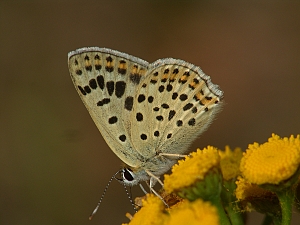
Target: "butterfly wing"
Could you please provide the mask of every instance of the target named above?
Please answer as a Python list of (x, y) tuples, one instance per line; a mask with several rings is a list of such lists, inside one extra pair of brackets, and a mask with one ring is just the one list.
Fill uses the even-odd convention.
[(161, 59), (149, 65), (148, 73), (144, 81), (139, 86), (136, 97), (142, 101), (137, 103), (131, 118), (133, 128), (131, 132), (133, 144), (138, 152), (147, 158), (153, 157), (159, 153), (181, 154), (185, 152), (190, 144), (209, 126), (217, 112), (220, 110), (220, 101), (223, 97), (223, 93), (218, 87), (211, 82), (210, 77), (204, 74), (200, 68), (181, 60), (171, 59)]
[(103, 48), (92, 47), (90, 48), (83, 48), (69, 53), (68, 60), (70, 74), (76, 89), (96, 125), (107, 143), (112, 150), (122, 161), (130, 166), (137, 167), (144, 159), (143, 155), (133, 149), (130, 130), (132, 126), (130, 122), (131, 115), (134, 102), (134, 98), (138, 85), (145, 79), (145, 75), (149, 65), (148, 62), (121, 52)]

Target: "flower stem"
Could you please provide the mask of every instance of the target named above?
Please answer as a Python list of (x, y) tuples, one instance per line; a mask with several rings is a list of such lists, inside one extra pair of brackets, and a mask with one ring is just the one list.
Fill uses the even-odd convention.
[(231, 222), (231, 224), (236, 225), (244, 225), (243, 217), (242, 217), (241, 213), (236, 211), (234, 208), (235, 208), (233, 204), (230, 204), (229, 207), (226, 207), (226, 212), (227, 212)]
[(224, 210), (223, 206), (221, 202), (221, 199), (218, 197), (214, 198), (211, 198), (210, 201), (213, 205), (217, 208), (219, 217), (220, 219), (220, 224), (223, 225), (231, 225), (231, 224), (227, 216), (227, 215)]
[(289, 188), (291, 189), (285, 189), (281, 191), (276, 192), (277, 195), (281, 206), (282, 219), (281, 224), (284, 225), (290, 225), (291, 221), (292, 213), (292, 208), (294, 200), (294, 196), (295, 197), (293, 188)]

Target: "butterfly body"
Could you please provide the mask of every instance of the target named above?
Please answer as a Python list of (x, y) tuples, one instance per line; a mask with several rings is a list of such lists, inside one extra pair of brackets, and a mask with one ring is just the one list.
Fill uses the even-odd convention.
[(220, 110), (223, 93), (218, 87), (211, 82), (210, 77), (204, 74), (200, 68), (184, 61), (170, 58), (157, 60), (152, 64), (136, 57), (106, 48), (91, 47), (89, 48), (82, 48), (69, 53), (69, 70), (75, 87), (104, 139), (111, 149), (126, 165), (125, 167), (132, 171), (133, 180), (124, 178), (124, 183), (131, 185), (151, 179), (151, 174), (158, 177), (166, 172), (176, 161), (176, 157), (165, 156), (167, 154), (182, 154), (186, 152), (190, 144), (209, 126), (217, 112)]

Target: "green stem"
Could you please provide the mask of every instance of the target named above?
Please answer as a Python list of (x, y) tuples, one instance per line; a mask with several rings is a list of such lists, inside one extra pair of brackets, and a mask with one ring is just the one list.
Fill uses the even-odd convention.
[(230, 205), (226, 207), (226, 211), (230, 219), (231, 223), (231, 224), (236, 225), (244, 225), (244, 223), (243, 218), (241, 213), (233, 209), (237, 208), (232, 204), (228, 204)]
[(242, 214), (238, 208), (239, 208), (235, 194), (236, 186), (235, 179), (231, 179), (233, 180), (224, 180), (223, 183), (221, 193), (221, 197), (224, 208), (230, 220), (231, 224), (238, 225), (244, 225), (244, 222)]
[(284, 225), (290, 225), (291, 221), (292, 213), (292, 208), (294, 200), (294, 191), (291, 187), (290, 189), (286, 189), (281, 191), (276, 192), (277, 195), (281, 206), (282, 219), (281, 224)]
[(214, 198), (210, 199), (210, 202), (217, 208), (219, 217), (220, 219), (220, 225), (231, 225), (231, 224), (226, 213), (225, 212), (223, 206), (221, 202), (221, 199), (217, 197), (218, 198)]

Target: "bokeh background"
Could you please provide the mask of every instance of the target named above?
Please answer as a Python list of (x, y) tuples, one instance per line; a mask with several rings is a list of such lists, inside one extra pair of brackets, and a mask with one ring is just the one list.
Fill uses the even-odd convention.
[[(119, 169), (121, 162), (108, 148), (81, 101), (72, 84), (67, 67), (67, 53), (80, 47), (95, 46), (112, 48), (144, 59), (150, 62), (160, 58), (168, 57), (179, 58), (200, 66), (225, 92), (225, 107), (208, 131), (200, 137), (190, 150), (211, 145), (222, 148), (226, 145), (246, 149), (248, 144), (255, 142), (264, 143), (273, 132), (283, 136), (300, 133), (300, 60), (300, 1), (121, 1), (30, 1), (17, 1), (1, 0), (0, 5), (0, 87), (1, 101), (0, 117), (1, 127), (0, 136), (1, 144), (0, 167), (0, 224), (44, 224), (120, 224), (129, 220), (124, 216), (126, 212), (134, 212), (122, 186), (113, 181), (98, 212), (92, 221), (88, 221), (88, 217), (94, 208), (111, 176)], [(249, 225), (262, 219), (261, 214), (251, 214)], [(294, 210), (293, 224), (299, 224), (299, 213)], [(135, 187), (132, 191), (133, 196), (140, 195), (140, 189)]]

